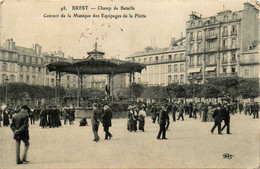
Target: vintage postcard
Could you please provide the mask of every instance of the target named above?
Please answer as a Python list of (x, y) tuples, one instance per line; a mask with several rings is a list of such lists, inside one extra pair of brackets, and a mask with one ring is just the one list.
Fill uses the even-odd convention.
[(23, 168), (29, 169), (80, 168), (259, 168), (259, 19), (260, 1), (242, 0), (148, 0), (0, 0), (0, 107), (0, 169)]

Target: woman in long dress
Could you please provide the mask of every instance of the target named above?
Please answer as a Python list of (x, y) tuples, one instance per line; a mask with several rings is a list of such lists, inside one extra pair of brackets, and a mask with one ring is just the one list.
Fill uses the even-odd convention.
[(9, 120), (9, 116), (7, 110), (3, 110), (3, 125), (4, 127), (8, 127), (10, 123)]
[(213, 122), (213, 117), (212, 116), (214, 109), (212, 104), (210, 102), (208, 109), (207, 122)]

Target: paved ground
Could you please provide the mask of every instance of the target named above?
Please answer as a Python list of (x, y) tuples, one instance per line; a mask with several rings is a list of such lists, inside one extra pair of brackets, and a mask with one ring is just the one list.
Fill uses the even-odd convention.
[[(17, 166), (15, 162), (15, 145), (10, 128), (0, 127), (0, 169), (19, 168), (80, 168), (177, 168), (258, 168), (259, 164), (259, 121), (251, 117), (237, 114), (231, 117), (231, 129), (232, 135), (225, 134), (220, 136), (216, 134), (217, 130), (213, 135), (209, 132), (214, 122), (201, 123), (200, 120), (189, 119), (185, 115), (185, 121), (171, 122), (170, 131), (167, 132), (168, 140), (157, 140), (156, 136), (159, 128), (157, 124), (152, 124), (150, 117), (146, 118), (146, 132), (129, 133), (126, 129), (126, 119), (113, 119), (111, 133), (115, 136), (109, 141), (101, 139), (98, 143), (92, 141), (93, 135), (90, 126), (82, 127), (78, 127), (78, 121), (72, 126), (63, 126), (59, 128), (49, 129), (41, 129), (38, 125), (30, 126), (30, 146), (28, 158), (30, 163)], [(231, 159), (223, 159), (223, 153), (229, 153), (235, 156)], [(98, 131), (102, 139), (104, 136), (103, 127)]]

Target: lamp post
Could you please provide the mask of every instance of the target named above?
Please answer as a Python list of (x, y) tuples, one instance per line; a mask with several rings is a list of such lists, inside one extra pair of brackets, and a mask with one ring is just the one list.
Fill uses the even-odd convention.
[(7, 106), (8, 95), (7, 91), (8, 83), (9, 80), (8, 77), (5, 79), (6, 89), (6, 95), (5, 100)]

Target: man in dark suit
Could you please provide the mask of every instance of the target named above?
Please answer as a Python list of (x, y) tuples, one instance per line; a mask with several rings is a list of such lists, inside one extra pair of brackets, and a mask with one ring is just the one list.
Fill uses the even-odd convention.
[(225, 104), (221, 111), (221, 113), (222, 119), (223, 119), (225, 124), (224, 125), (221, 130), (222, 132), (226, 126), (227, 128), (227, 134), (231, 134), (230, 131), (230, 113), (227, 107), (227, 104)]
[(211, 130), (212, 135), (213, 133), (215, 128), (218, 127), (218, 134), (221, 135), (222, 135), (221, 130), (221, 119), (222, 121), (221, 116), (221, 104), (217, 104), (217, 109), (215, 109), (212, 116), (213, 116), (214, 122), (215, 123)]
[(111, 121), (112, 117), (112, 112), (108, 105), (105, 105), (104, 108), (104, 112), (102, 116), (103, 125), (105, 133), (105, 140), (109, 139), (109, 141), (112, 137), (112, 135), (109, 131), (109, 127), (113, 126), (112, 125)]
[(100, 138), (98, 134), (98, 131), (99, 125), (101, 118), (101, 111), (98, 107), (97, 103), (94, 103), (93, 106), (93, 113), (91, 119), (92, 129), (94, 136), (94, 140), (92, 140), (97, 142), (101, 139)]
[(162, 139), (167, 139), (166, 136), (166, 127), (169, 122), (169, 116), (167, 112), (166, 105), (162, 105), (162, 109), (160, 110), (158, 122), (160, 126), (160, 128), (159, 132), (157, 136), (157, 140), (158, 138), (159, 140), (162, 133)]
[(185, 104), (184, 106), (183, 100), (181, 100), (179, 108), (179, 115), (177, 120), (179, 120), (181, 117), (183, 122), (184, 120), (184, 116), (183, 115), (185, 108)]
[[(28, 114), (30, 110), (28, 106), (27, 105), (23, 105), (25, 106), (22, 106), (20, 112), (15, 114), (12, 120), (11, 128), (14, 134), (14, 137), (13, 137), (16, 141), (16, 160), (17, 164), (28, 163), (28, 161), (26, 160), (28, 148), (29, 148), (29, 129), (28, 131), (29, 123), (29, 114)], [(21, 162), (20, 155), (20, 144), (22, 140), (25, 144), (24, 152), (23, 157)]]

